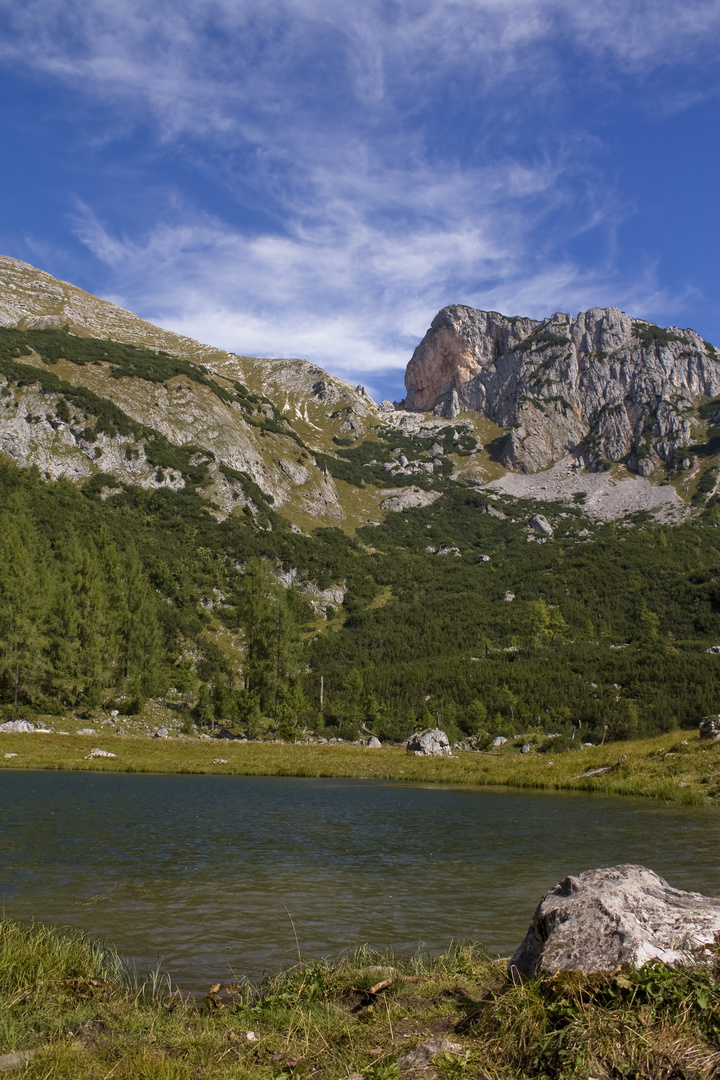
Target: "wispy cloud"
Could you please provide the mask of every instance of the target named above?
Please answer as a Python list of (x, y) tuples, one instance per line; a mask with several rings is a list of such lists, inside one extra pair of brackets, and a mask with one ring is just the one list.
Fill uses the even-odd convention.
[[(597, 165), (600, 144), (578, 124), (548, 120), (540, 133), (523, 116), (565, 94), (580, 69), (608, 88), (618, 76), (634, 78), (638, 93), (645, 79), (670, 67), (702, 70), (720, 26), (720, 0), (600, 0), (588, 6), (571, 0), (375, 0), (346, 5), (324, 0), (105, 0), (0, 0), (0, 61), (74, 89), (89, 118), (100, 101), (104, 122), (87, 121), (89, 142), (151, 122), (156, 153), (172, 150), (214, 179), (237, 205), (263, 213), (262, 226), (230, 224), (215, 206), (165, 183), (166, 206), (151, 227), (115, 220), (106, 199), (79, 206), (72, 220), (75, 233), (106, 269), (103, 291), (148, 317), (199, 338), (257, 355), (306, 355), (347, 377), (400, 369), (435, 311), (445, 303), (460, 302), (535, 315), (612, 301), (650, 312), (667, 296), (649, 263), (622, 277), (612, 257), (613, 236), (631, 206)], [(605, 232), (604, 252), (589, 266), (568, 254), (570, 241), (593, 228)], [(703, 92), (682, 85), (675, 98)]]

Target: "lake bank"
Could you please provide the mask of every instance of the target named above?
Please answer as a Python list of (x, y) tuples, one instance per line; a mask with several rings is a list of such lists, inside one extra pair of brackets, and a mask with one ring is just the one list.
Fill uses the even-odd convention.
[(296, 933), (303, 958), (314, 960), (363, 945), (409, 957), (421, 942), (431, 956), (445, 952), (450, 942), (482, 941), (493, 956), (510, 955), (524, 935), (539, 898), (566, 875), (620, 863), (638, 863), (653, 869), (675, 887), (715, 895), (720, 889), (717, 861), (720, 819), (714, 808), (594, 793), (336, 778), (59, 771), (5, 772), (0, 781), (0, 904), (8, 917), (73, 928), (114, 941), (128, 962), (144, 972), (160, 964), (184, 990), (200, 990), (212, 981), (282, 970), (297, 957)]
[[(575, 751), (522, 754), (512, 745), (488, 752), (455, 751), (451, 758), (416, 757), (395, 746), (370, 749), (350, 744), (300, 744), (185, 738), (159, 739), (101, 733), (90, 736), (39, 733), (0, 734), (0, 768), (41, 770), (277, 776), (336, 777), (467, 785), (586, 791), (656, 798), (681, 804), (720, 806), (720, 742), (700, 741), (696, 732), (674, 732), (657, 738), (615, 743)], [(112, 756), (88, 757), (94, 748)]]
[[(341, 960), (297, 965), (254, 986), (244, 981), (209, 986), (203, 1000), (170, 993), (152, 980), (137, 986), (112, 951), (90, 940), (6, 921), (0, 924), (0, 1068), (7, 1054), (26, 1080), (79, 1077), (88, 1080), (286, 1080), (315, 1076), (318, 1080), (393, 1080), (420, 1075), (426, 1080), (457, 1080), (464, 1076), (490, 1080), (610, 1077), (656, 1080), (661, 1076), (706, 1080), (718, 1076), (720, 988), (716, 969), (671, 969), (655, 962), (635, 971), (586, 976), (574, 973), (515, 986), (506, 978), (505, 964), (468, 945), (431, 960), (420, 954), (406, 961), (361, 950)], [(426, 1070), (412, 1073), (412, 1065), (427, 1065)]]

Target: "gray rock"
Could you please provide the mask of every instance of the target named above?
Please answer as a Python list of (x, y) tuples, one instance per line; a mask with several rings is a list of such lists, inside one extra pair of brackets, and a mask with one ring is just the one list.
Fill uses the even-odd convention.
[(480, 562), (487, 562), (491, 561), (491, 557), (489, 555), (485, 554), (481, 554), (480, 556), (479, 554), (477, 561)]
[(409, 752), (413, 752), (419, 756), (451, 756), (451, 750), (447, 734), (437, 727), (419, 733), (415, 733), (407, 740), (406, 748)]
[(442, 493), (438, 491), (425, 491), (415, 486), (411, 486), (403, 489), (387, 489), (383, 496), (381, 505), (384, 510), (395, 512), (403, 511), (411, 508), (428, 506), (440, 498)]
[(442, 1053), (456, 1054), (461, 1052), (462, 1046), (445, 1038), (419, 1043), (415, 1048), (404, 1055), (398, 1061), (398, 1065), (401, 1070), (422, 1069), (426, 1068), (432, 1059)]
[(521, 754), (527, 754), (531, 752), (532, 748), (530, 743), (527, 742), (522, 745), (521, 750)]
[(17, 720), (5, 722), (0, 725), (0, 732), (9, 733), (26, 733), (33, 732), (35, 729), (34, 725), (30, 722), (22, 719), (17, 719)]
[(705, 650), (706, 653), (716, 655), (720, 655), (720, 645), (715, 645), (710, 647)]
[(363, 740), (363, 745), (368, 748), (380, 748), (382, 744), (381, 743), (380, 739), (375, 736), (371, 736)]
[(651, 870), (639, 865), (624, 864), (567, 877), (545, 895), (537, 908), (525, 939), (508, 962), (510, 977), (551, 975), (564, 970), (580, 970), (586, 973), (615, 969), (626, 962), (637, 969), (653, 958), (672, 965), (703, 957), (702, 951), (720, 932), (720, 899), (675, 889)]
[(442, 446), (436, 442), (431, 445), (428, 452), (433, 458), (442, 456), (444, 452)]
[(700, 739), (706, 739), (716, 741), (720, 740), (720, 715), (711, 715), (703, 719), (699, 725), (699, 735)]
[(627, 460), (629, 469), (646, 476), (690, 442), (691, 433), (686, 408), (720, 393), (720, 363), (695, 331), (671, 327), (664, 331), (643, 320), (633, 319), (616, 308), (593, 308), (576, 316), (558, 312), (541, 322), (453, 305), (440, 311), (410, 361), (406, 373), (405, 409), (450, 417), (467, 408), (510, 430), (501, 458), (506, 466), (528, 474), (546, 468), (584, 444), (589, 468), (603, 468), (603, 460)]
[(547, 520), (544, 515), (538, 514), (532, 517), (529, 522), (529, 526), (536, 532), (547, 537), (553, 537), (553, 528)]
[(170, 737), (168, 729), (165, 727), (156, 727), (153, 732), (152, 738), (165, 739)]
[(25, 1051), (10, 1053), (0, 1056), (0, 1072), (5, 1072), (21, 1068), (31, 1060), (36, 1054), (36, 1050), (29, 1050)]
[(497, 748), (501, 746), (507, 742), (507, 738), (503, 736), (498, 736), (492, 740), (492, 746)]
[(91, 728), (84, 728), (82, 729), (78, 729), (77, 734), (84, 736), (95, 735), (96, 733), (95, 729)]

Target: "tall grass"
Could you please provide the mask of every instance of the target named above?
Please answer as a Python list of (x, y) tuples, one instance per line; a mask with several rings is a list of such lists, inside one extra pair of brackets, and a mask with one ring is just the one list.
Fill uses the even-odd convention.
[(149, 980), (139, 993), (112, 950), (76, 935), (5, 921), (0, 924), (0, 1052), (31, 1052), (20, 1073), (27, 1080), (144, 1080), (301, 1080), (338, 1080), (357, 1073), (369, 1080), (400, 1080), (399, 1059), (421, 1041), (446, 1038), (454, 1045), (450, 1052), (440, 1053), (423, 1077), (450, 1080), (461, 1078), (553, 1080), (603, 1078), (607, 1080), (711, 1080), (720, 1074), (720, 959), (716, 953), (714, 967), (673, 969), (655, 961), (640, 969), (586, 976), (574, 972), (515, 985), (508, 979), (504, 962), (493, 960), (478, 946), (461, 945), (434, 959), (420, 953), (406, 960), (362, 948), (338, 960), (299, 964), (254, 986), (246, 980), (211, 987), (202, 1001), (166, 992), (161, 979)]

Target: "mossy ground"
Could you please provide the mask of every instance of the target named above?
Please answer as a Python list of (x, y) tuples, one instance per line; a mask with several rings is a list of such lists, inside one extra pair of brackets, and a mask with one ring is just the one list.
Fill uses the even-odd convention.
[[(720, 1062), (720, 987), (717, 968), (672, 970), (654, 962), (637, 972), (629, 970), (587, 977), (572, 972), (515, 987), (507, 978), (504, 962), (489, 959), (480, 948), (462, 947), (433, 960), (419, 955), (406, 962), (362, 950), (340, 960), (298, 965), (259, 984), (212, 985), (203, 999), (188, 999), (153, 977), (140, 985), (126, 973), (113, 951), (78, 936), (6, 921), (0, 923), (0, 1053), (28, 1055), (14, 1074), (32, 1080), (227, 1080), (251, 1077), (255, 1080), (336, 1080), (358, 1076), (373, 1080), (396, 1080), (400, 1075), (427, 1080), (538, 1078), (610, 1078), (704, 1080), (717, 1076)], [(453, 1045), (422, 1071), (404, 1072), (399, 1061), (420, 1042), (445, 1038)]]
[[(159, 773), (199, 773), (358, 778), (467, 785), (589, 791), (607, 794), (645, 796), (692, 805), (720, 805), (720, 742), (700, 741), (696, 733), (675, 732), (651, 739), (621, 742), (579, 750), (519, 753), (523, 737), (489, 752), (454, 751), (452, 758), (417, 757), (396, 746), (371, 749), (350, 744), (300, 744), (188, 738), (156, 739), (140, 736), (121, 736), (99, 732), (94, 735), (0, 734), (0, 768), (45, 769)], [(114, 753), (116, 757), (88, 759), (87, 755), (95, 747)], [(583, 774), (608, 767), (609, 771), (594, 775)]]

